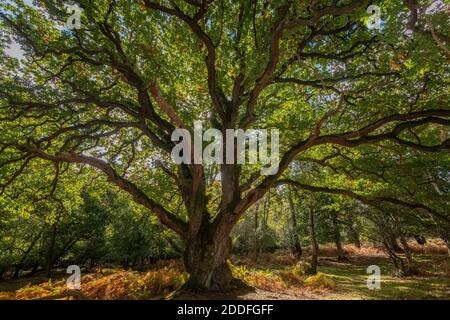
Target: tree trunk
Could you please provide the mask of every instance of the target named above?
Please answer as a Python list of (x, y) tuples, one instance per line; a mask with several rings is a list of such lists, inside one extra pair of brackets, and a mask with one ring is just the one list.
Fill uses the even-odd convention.
[(37, 271), (39, 267), (39, 264), (37, 263), (35, 263), (32, 268), (30, 275), (32, 275), (36, 274)]
[(293, 254), (297, 260), (300, 260), (302, 256), (302, 250), (300, 241), (297, 232), (297, 221), (296, 212), (292, 197), (291, 191), (288, 191), (288, 197), (291, 214), (291, 231), (292, 235), (291, 240), (292, 238), (291, 249)]
[(314, 212), (312, 208), (310, 206), (309, 211), (309, 227), (310, 235), (311, 247), (312, 253), (311, 268), (308, 273), (312, 274), (316, 274), (317, 272), (318, 258), (318, 244), (316, 238), (315, 230), (314, 217)]
[(450, 259), (450, 233), (449, 228), (445, 228), (448, 226), (444, 226), (444, 228), (439, 228), (438, 231), (440, 238), (443, 240), (447, 247), (448, 256)]
[(357, 248), (361, 248), (361, 244), (360, 235), (358, 231), (351, 222), (350, 222), (348, 226), (348, 230), (351, 236), (352, 240), (354, 244)]
[(14, 268), (14, 272), (12, 278), (14, 280), (18, 279), (21, 270), (23, 265), (20, 263), (18, 264), (16, 264)]
[(385, 250), (385, 251), (393, 263), (395, 268), (396, 268), (396, 272), (395, 272), (397, 276), (403, 276), (407, 274), (407, 269), (401, 257), (397, 255), (390, 241), (384, 240), (383, 243)]
[(408, 264), (408, 268), (407, 273), (413, 273), (416, 271), (417, 267), (417, 265), (414, 259), (413, 258), (410, 247), (409, 246), (406, 239), (402, 233), (400, 236), (400, 241), (402, 245)]
[(40, 237), (40, 236), (42, 232), (39, 232), (33, 240), (32, 240), (30, 245), (24, 253), (24, 254), (21, 259), (20, 262), (15, 265), (15, 270), (13, 275), (13, 279), (17, 279), (23, 266), (26, 259), (28, 255), (31, 251)]
[(49, 279), (51, 276), (51, 271), (53, 264), (54, 254), (54, 250), (56, 238), (57, 229), (56, 228), (56, 223), (52, 225), (52, 229), (49, 246), (48, 248), (46, 266), (46, 275)]
[(356, 230), (353, 236), (353, 240), (354, 244), (357, 248), (361, 248), (361, 242), (359, 233)]
[(397, 253), (401, 252), (403, 251), (400, 246), (399, 246), (395, 235), (394, 234), (390, 234), (389, 239), (388, 239), (391, 250), (392, 250)]
[(186, 289), (193, 291), (224, 291), (229, 289), (232, 278), (232, 273), (227, 261), (230, 255), (232, 246), (231, 239), (228, 235), (220, 237), (221, 236), (212, 237), (207, 230), (201, 230), (194, 238), (188, 239), (184, 256), (184, 263), (186, 271), (191, 274), (185, 286)]
[(338, 258), (339, 261), (347, 260), (347, 258), (345, 255), (345, 253), (342, 246), (341, 239), (339, 224), (336, 213), (335, 215), (334, 213), (332, 218), (333, 224), (333, 226), (334, 238), (337, 250)]
[(414, 238), (419, 245), (425, 245), (427, 241), (426, 242), (426, 238), (422, 235), (415, 235), (417, 234), (413, 235), (414, 237)]
[(259, 206), (259, 202), (258, 202), (255, 207), (254, 218), (254, 252), (255, 260), (257, 260), (259, 255), (259, 248), (258, 243), (259, 245), (259, 235), (258, 231), (259, 221), (258, 216)]

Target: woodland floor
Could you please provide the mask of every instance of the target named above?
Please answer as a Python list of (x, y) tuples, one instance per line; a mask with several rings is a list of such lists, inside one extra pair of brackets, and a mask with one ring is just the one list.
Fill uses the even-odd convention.
[[(349, 257), (348, 261), (340, 262), (336, 258), (324, 257), (319, 258), (319, 271), (335, 281), (336, 287), (332, 289), (318, 290), (308, 290), (301, 286), (288, 288), (278, 291), (265, 290), (257, 288), (249, 290), (242, 289), (220, 294), (187, 294), (177, 297), (177, 299), (237, 299), (250, 300), (254, 299), (269, 300), (311, 300), (321, 299), (332, 300), (378, 299), (441, 299), (450, 300), (450, 262), (446, 255), (422, 254), (415, 257), (420, 267), (420, 274), (418, 275), (400, 278), (393, 275), (394, 269), (387, 257), (383, 255), (367, 256), (355, 256)], [(366, 282), (368, 277), (366, 270), (369, 265), (379, 265), (382, 273), (381, 290), (368, 290)], [(284, 267), (262, 265), (252, 269), (261, 270), (265, 272), (273, 272)]]
[[(393, 276), (393, 268), (388, 258), (382, 254), (370, 255), (354, 255), (342, 263), (333, 257), (319, 257), (319, 272), (328, 279), (332, 279), (333, 286), (307, 286), (301, 281), (281, 281), (292, 271), (292, 258), (286, 254), (266, 254), (257, 260), (247, 257), (234, 257), (233, 262), (244, 280), (249, 286), (235, 289), (225, 293), (212, 293), (204, 294), (182, 293), (173, 299), (260, 299), (264, 300), (319, 299), (436, 299), (450, 299), (450, 260), (446, 254), (415, 254), (419, 267), (419, 275), (401, 278)], [(106, 269), (83, 277), (82, 293), (92, 299), (161, 299), (176, 288), (175, 282), (180, 283), (178, 271), (175, 271), (177, 262), (172, 262), (172, 266), (157, 266), (150, 270), (138, 272), (115, 269)], [(42, 277), (24, 277), (17, 280), (0, 281), (0, 299), (29, 299), (48, 296), (61, 291), (65, 283), (63, 274), (50, 281)], [(367, 275), (366, 270), (369, 265), (378, 265), (382, 270), (381, 290), (368, 290), (366, 285)], [(156, 288), (160, 291), (165, 286), (167, 290), (155, 292)]]

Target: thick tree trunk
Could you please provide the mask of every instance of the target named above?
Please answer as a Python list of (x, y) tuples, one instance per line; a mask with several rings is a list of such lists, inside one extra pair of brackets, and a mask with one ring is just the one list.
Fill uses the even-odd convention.
[(186, 249), (184, 255), (184, 262), (186, 270), (190, 275), (185, 288), (192, 291), (224, 291), (229, 289), (232, 278), (232, 273), (227, 261), (230, 255), (232, 245), (230, 236), (216, 237), (212, 238), (207, 230), (199, 232), (196, 237), (187, 241)]
[(297, 260), (300, 260), (302, 256), (302, 250), (300, 241), (297, 232), (297, 221), (296, 212), (292, 197), (291, 191), (288, 191), (288, 197), (291, 214), (291, 235), (292, 233), (291, 240), (292, 238), (291, 249), (293, 254)]
[(311, 247), (312, 253), (311, 268), (308, 273), (312, 274), (316, 274), (317, 272), (318, 258), (318, 244), (316, 238), (315, 229), (314, 216), (314, 212), (312, 208), (309, 208), (309, 227), (310, 235)]

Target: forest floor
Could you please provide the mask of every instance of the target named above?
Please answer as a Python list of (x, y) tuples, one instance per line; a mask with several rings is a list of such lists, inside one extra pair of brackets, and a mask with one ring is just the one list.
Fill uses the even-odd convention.
[[(349, 255), (347, 261), (338, 261), (335, 257), (323, 256), (319, 259), (318, 276), (310, 277), (301, 274), (293, 265), (293, 257), (286, 253), (264, 253), (257, 258), (246, 256), (236, 256), (231, 260), (234, 276), (244, 281), (247, 285), (237, 287), (229, 292), (204, 294), (184, 293), (175, 296), (174, 299), (260, 299), (264, 300), (319, 299), (344, 300), (355, 299), (450, 299), (450, 260), (446, 254), (416, 254), (415, 258), (418, 263), (419, 271), (418, 275), (400, 278), (393, 275), (394, 269), (391, 262), (384, 254), (358, 255)], [(178, 260), (169, 262), (161, 262), (145, 271), (136, 271), (103, 268), (94, 273), (86, 274), (82, 279), (82, 289), (83, 297), (91, 299), (162, 299), (182, 285), (188, 275), (181, 271)], [(60, 273), (60, 277), (50, 280), (38, 276), (21, 278), (17, 280), (0, 281), (0, 299), (30, 299), (57, 295), (67, 291), (65, 284), (65, 275)], [(367, 288), (367, 269), (368, 265), (378, 265), (381, 270), (381, 290), (371, 290)]]
[[(350, 256), (347, 261), (339, 261), (335, 258), (329, 257), (320, 257), (318, 271), (326, 277), (333, 280), (334, 285), (327, 287), (320, 286), (316, 287), (306, 286), (301, 284), (293, 285), (283, 288), (270, 288), (274, 285), (270, 283), (261, 285), (257, 284), (250, 289), (238, 289), (226, 293), (206, 294), (192, 294), (188, 293), (177, 297), (177, 299), (238, 299), (249, 300), (253, 299), (270, 300), (274, 299), (295, 300), (324, 299), (328, 300), (381, 299), (409, 299), (413, 300), (424, 299), (441, 299), (450, 300), (450, 260), (446, 255), (426, 254), (422, 254), (414, 256), (419, 266), (419, 274), (402, 278), (394, 276), (394, 269), (389, 259), (385, 255), (362, 256)], [(279, 274), (287, 271), (290, 267), (264, 263), (253, 266), (248, 270), (263, 275)], [(368, 275), (366, 271), (369, 265), (378, 265), (381, 270), (381, 288), (377, 290), (369, 290), (367, 286)]]

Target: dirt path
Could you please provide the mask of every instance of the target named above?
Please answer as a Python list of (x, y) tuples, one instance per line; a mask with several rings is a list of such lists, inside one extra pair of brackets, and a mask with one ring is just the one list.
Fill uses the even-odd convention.
[(308, 295), (301, 295), (297, 294), (287, 291), (283, 293), (279, 292), (273, 292), (259, 289), (255, 288), (255, 289), (251, 291), (247, 290), (235, 290), (230, 292), (222, 293), (215, 293), (195, 294), (191, 293), (183, 294), (175, 298), (177, 300), (312, 300), (316, 298)]

